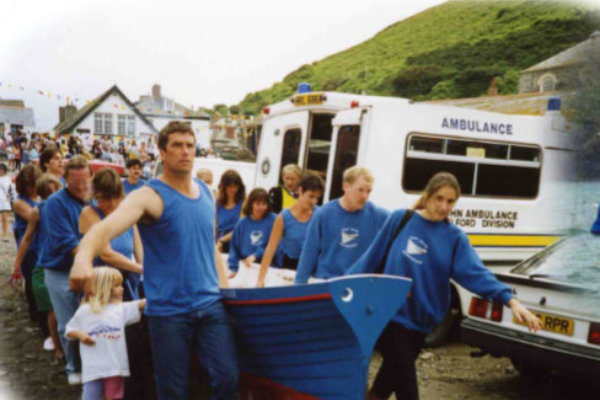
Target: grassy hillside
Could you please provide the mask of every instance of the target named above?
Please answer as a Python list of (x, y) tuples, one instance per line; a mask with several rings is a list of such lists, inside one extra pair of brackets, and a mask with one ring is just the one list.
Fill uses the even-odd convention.
[(495, 1), (452, 0), (390, 26), (363, 43), (319, 61), (301, 66), (268, 89), (248, 94), (239, 105), (240, 112), (255, 113), (263, 106), (282, 100), (294, 93), (299, 82), (306, 81), (312, 84), (314, 90), (325, 90), (399, 96), (418, 99), (469, 97), (484, 94), (492, 77), (500, 77), (498, 84), (501, 93), (513, 93), (517, 91), (518, 71), (541, 61), (587, 38), (591, 32), (600, 28), (600, 13), (589, 4), (535, 0)]

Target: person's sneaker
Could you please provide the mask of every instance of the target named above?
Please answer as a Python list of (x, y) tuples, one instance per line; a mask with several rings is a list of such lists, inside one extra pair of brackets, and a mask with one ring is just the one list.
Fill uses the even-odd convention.
[(82, 378), (80, 373), (68, 373), (67, 376), (69, 385), (78, 385), (82, 384)]
[(43, 349), (47, 351), (53, 351), (54, 349), (54, 345), (53, 341), (51, 337), (48, 337), (44, 340), (43, 345)]

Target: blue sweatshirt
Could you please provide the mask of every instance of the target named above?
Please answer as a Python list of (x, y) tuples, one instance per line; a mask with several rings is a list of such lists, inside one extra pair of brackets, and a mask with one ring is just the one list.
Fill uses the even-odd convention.
[(363, 208), (354, 212), (349, 212), (343, 209), (338, 199), (327, 203), (318, 210), (312, 218), (308, 227), (307, 237), (302, 250), (294, 283), (306, 283), (312, 274), (318, 278), (326, 279), (343, 275), (348, 268), (363, 254), (388, 217), (388, 212), (368, 201)]
[(47, 199), (45, 209), (43, 215), (43, 223), (47, 228), (47, 233), (46, 243), (40, 263), (43, 267), (57, 270), (70, 271), (73, 261), (73, 254), (70, 254), (78, 244), (81, 238), (79, 231), (79, 216), (85, 204), (83, 201), (70, 194), (67, 189), (61, 189), (53, 194)]
[(146, 184), (162, 198), (164, 206), (162, 214), (158, 219), (149, 223), (139, 222), (138, 227), (144, 248), (144, 288), (147, 300), (145, 313), (150, 316), (168, 316), (201, 310), (220, 300), (220, 295), (215, 261), (214, 222), (215, 212), (213, 199), (209, 188), (200, 180), (194, 179), (200, 190), (200, 194), (196, 199), (189, 198), (158, 179), (153, 179)]
[[(511, 288), (497, 280), (495, 276), (485, 267), (462, 230), (454, 225), (445, 221), (435, 222), (424, 219), (416, 211), (412, 217), (391, 245), (383, 270), (385, 274), (410, 277), (413, 281), (409, 298), (392, 320), (412, 330), (428, 332), (440, 323), (448, 309), (450, 301), (450, 278), (454, 280), (467, 289), (485, 298), (501, 302), (505, 304), (513, 297)], [(377, 235), (365, 254), (349, 269), (348, 274), (373, 273), (383, 260), (385, 251), (406, 210), (398, 210), (391, 215)]]
[(221, 205), (217, 203), (217, 239), (218, 239), (232, 231), (240, 218), (240, 215), (243, 201), (239, 201), (232, 209), (228, 209)]
[(36, 233), (35, 237), (37, 242), (37, 258), (36, 267), (41, 267), (42, 265), (43, 252), (47, 246), (47, 239), (48, 233), (43, 222), (46, 203), (46, 200), (41, 200), (37, 206), (38, 210), (39, 216), (38, 222), (36, 228)]
[[(269, 213), (262, 219), (257, 221), (248, 216), (241, 219), (236, 225), (234, 229), (229, 252), (229, 257), (228, 261), (230, 270), (237, 272), (240, 261), (254, 254), (256, 262), (260, 262), (268, 243), (273, 224), (277, 216), (275, 213)], [(280, 267), (282, 254), (279, 246), (272, 263)]]
[[(283, 254), (292, 259), (299, 259), (308, 229), (310, 221), (302, 222), (298, 221), (292, 214), (289, 209), (286, 209), (281, 212), (284, 224), (282, 238), (280, 244)], [(318, 208), (319, 207), (315, 206), (311, 218), (314, 216)]]
[(127, 195), (132, 191), (139, 188), (144, 186), (146, 182), (144, 180), (140, 179), (139, 179), (137, 184), (134, 185), (129, 183), (127, 179), (122, 179), (125, 195)]

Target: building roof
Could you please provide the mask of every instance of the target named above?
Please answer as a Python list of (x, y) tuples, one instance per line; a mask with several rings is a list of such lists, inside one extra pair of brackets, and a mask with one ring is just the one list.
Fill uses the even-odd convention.
[(0, 104), (0, 123), (21, 125), (30, 127), (35, 127), (35, 122), (33, 109), (29, 108), (22, 107), (8, 106)]
[(0, 106), (20, 107), (23, 108), (25, 107), (23, 100), (9, 99), (0, 99)]
[(58, 124), (54, 127), (54, 131), (58, 134), (62, 134), (69, 133), (82, 121), (111, 95), (114, 94), (118, 95), (142, 120), (155, 134), (157, 131), (151, 123), (147, 119), (121, 91), (116, 85), (114, 85), (101, 95), (94, 99), (68, 118)]
[(600, 53), (600, 32), (595, 30), (588, 39), (553, 56), (520, 72), (523, 73), (541, 71), (571, 65), (580, 64), (590, 59), (590, 55), (594, 52), (597, 54)]
[(149, 117), (170, 118), (206, 119), (207, 120), (211, 118), (205, 111), (201, 109), (194, 111), (179, 103), (164, 97), (159, 100), (169, 100), (173, 101), (173, 111), (164, 109), (164, 101), (158, 103), (152, 96), (146, 95), (144, 96), (140, 96), (140, 100), (134, 103), (137, 108), (145, 115)]
[[(426, 101), (428, 103), (449, 105), (459, 107), (470, 108), (485, 111), (489, 111), (507, 114), (528, 115), (543, 115), (546, 113), (549, 99), (559, 97), (565, 102), (573, 95), (571, 93), (557, 92), (545, 92), (543, 93), (526, 93), (510, 95), (496, 96), (489, 96), (470, 98)], [(565, 107), (560, 110), (565, 114)]]

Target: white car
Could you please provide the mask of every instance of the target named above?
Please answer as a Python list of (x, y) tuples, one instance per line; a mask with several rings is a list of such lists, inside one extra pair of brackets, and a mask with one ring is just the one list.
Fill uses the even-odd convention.
[(505, 356), (510, 358), (515, 366), (524, 376), (538, 377), (550, 373), (566, 373), (570, 375), (600, 377), (600, 235), (594, 235), (588, 232), (578, 232), (564, 238), (528, 259), (518, 264), (508, 272), (496, 274), (498, 278), (512, 287), (518, 299), (542, 320), (542, 330), (537, 333), (530, 333), (526, 326), (514, 320), (510, 309), (506, 306), (486, 300), (469, 293), (470, 301), (463, 302), (463, 313), (465, 317), (461, 325), (461, 335), (467, 344), (477, 347), (494, 356)]

